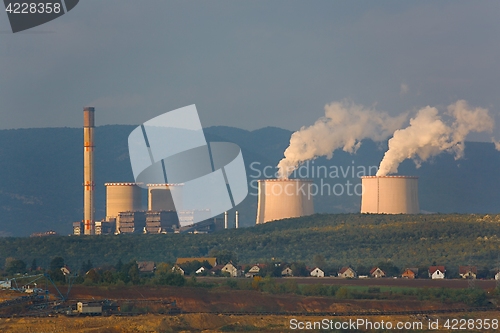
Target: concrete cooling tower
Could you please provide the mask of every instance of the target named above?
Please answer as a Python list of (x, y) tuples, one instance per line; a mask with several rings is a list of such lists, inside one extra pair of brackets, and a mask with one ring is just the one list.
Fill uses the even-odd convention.
[(106, 220), (110, 220), (114, 218), (117, 218), (120, 212), (142, 211), (142, 195), (141, 188), (135, 183), (105, 183), (106, 189)]
[(276, 220), (304, 216), (314, 214), (313, 198), (310, 192), (310, 185), (313, 182), (309, 180), (293, 179), (267, 179), (258, 181), (258, 199), (257, 218), (256, 223), (260, 224)]
[(418, 177), (404, 176), (366, 176), (362, 178), (362, 184), (363, 192), (361, 202), (361, 213), (386, 214), (415, 214), (419, 213), (418, 189)]
[(173, 196), (175, 196), (177, 199), (178, 206), (182, 206), (182, 200), (178, 199), (182, 197), (182, 184), (147, 184), (148, 188), (148, 211), (175, 211), (182, 210), (182, 207), (175, 207)]

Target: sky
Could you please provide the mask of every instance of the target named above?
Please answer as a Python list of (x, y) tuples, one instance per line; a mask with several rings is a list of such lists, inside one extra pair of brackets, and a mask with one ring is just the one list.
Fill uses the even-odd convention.
[(310, 125), (323, 114), (325, 104), (346, 99), (396, 115), (430, 105), (443, 108), (459, 99), (466, 99), (470, 105), (488, 108), (498, 123), (494, 135), (500, 139), (500, 19), (500, 3), (496, 1), (298, 1), (292, 0), (250, 1), (82, 0), (73, 10), (55, 20), (16, 35), (11, 32), (6, 13), (0, 13), (0, 129), (43, 127), (82, 127), (83, 106), (96, 106), (96, 125), (115, 124), (140, 124), (162, 113), (195, 103), (204, 127), (222, 125), (252, 130), (272, 126), (293, 130)]

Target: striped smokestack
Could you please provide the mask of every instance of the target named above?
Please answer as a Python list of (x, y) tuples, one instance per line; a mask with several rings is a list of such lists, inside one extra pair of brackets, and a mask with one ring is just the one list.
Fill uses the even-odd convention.
[(84, 231), (84, 235), (93, 235), (94, 233), (95, 222), (94, 217), (94, 190), (95, 186), (94, 179), (94, 167), (93, 163), (94, 157), (94, 111), (95, 111), (94, 107), (85, 107), (84, 110), (84, 184), (83, 182), (84, 190), (84, 215), (83, 219)]

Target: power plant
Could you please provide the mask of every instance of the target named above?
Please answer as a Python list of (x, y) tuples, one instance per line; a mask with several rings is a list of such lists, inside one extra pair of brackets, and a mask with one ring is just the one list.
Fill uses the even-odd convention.
[[(158, 211), (162, 210), (169, 211), (178, 211), (182, 210), (182, 207), (176, 207), (173, 199), (174, 197), (178, 198), (182, 196), (182, 184), (147, 184), (148, 190), (148, 211)], [(183, 200), (177, 200), (177, 202), (181, 202)]]
[(366, 176), (362, 178), (362, 186), (361, 213), (384, 214), (419, 214), (418, 186), (418, 177), (408, 176)]
[(135, 183), (105, 183), (106, 191), (106, 221), (111, 221), (117, 218), (120, 212), (138, 211), (142, 210), (142, 189)]
[(256, 224), (261, 224), (276, 220), (310, 215), (314, 214), (314, 210), (313, 199), (310, 191), (312, 180), (292, 179), (266, 179), (258, 181), (258, 203)]
[(93, 235), (95, 232), (95, 223), (94, 214), (95, 210), (94, 205), (94, 192), (95, 188), (94, 177), (94, 129), (95, 125), (94, 120), (94, 114), (95, 110), (94, 107), (85, 107), (84, 110), (84, 180), (83, 184), (84, 188), (84, 215), (83, 219), (84, 233), (86, 235)]
[[(105, 218), (99, 221), (95, 221), (94, 193), (95, 189), (94, 172), (94, 153), (95, 145), (94, 141), (95, 115), (95, 107), (84, 107), (84, 179), (83, 183), (84, 191), (84, 212), (83, 221), (73, 222), (73, 235), (91, 235), (129, 233), (156, 233), (181, 232), (184, 226), (190, 232), (209, 232), (222, 228), (222, 221), (218, 222), (217, 219), (209, 220), (210, 212), (202, 210), (192, 211), (182, 211), (182, 184), (148, 184), (148, 210), (144, 211), (142, 207), (142, 191), (141, 184), (125, 182), (115, 183), (105, 183), (106, 191), (106, 209)], [(208, 220), (198, 226), (192, 226), (194, 220), (199, 221)]]

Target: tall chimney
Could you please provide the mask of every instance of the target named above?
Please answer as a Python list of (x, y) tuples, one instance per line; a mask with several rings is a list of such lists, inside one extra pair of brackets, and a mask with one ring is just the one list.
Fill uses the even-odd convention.
[(235, 216), (235, 228), (238, 229), (239, 227), (239, 215), (238, 211), (236, 211)]
[(95, 185), (94, 180), (94, 144), (94, 107), (85, 107), (84, 110), (84, 184), (83, 182), (84, 190), (84, 215), (83, 219), (84, 229), (84, 235), (93, 235), (95, 226), (94, 215), (94, 189)]
[(228, 229), (228, 213), (226, 210), (224, 213), (224, 228), (227, 229)]

